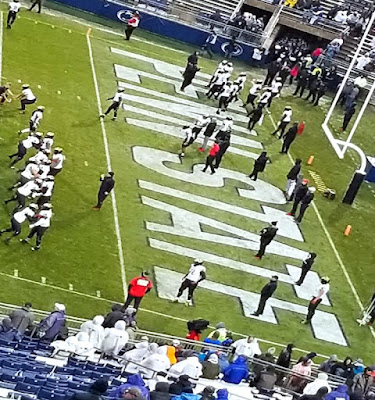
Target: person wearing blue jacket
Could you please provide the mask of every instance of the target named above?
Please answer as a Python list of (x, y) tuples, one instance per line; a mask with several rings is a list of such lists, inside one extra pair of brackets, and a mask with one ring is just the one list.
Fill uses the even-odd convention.
[(240, 356), (223, 371), (224, 375), (223, 380), (226, 382), (231, 383), (238, 384), (243, 380), (247, 380), (249, 377), (249, 373), (247, 365), (247, 360), (244, 356)]
[(148, 389), (146, 388), (145, 383), (139, 374), (134, 374), (136, 375), (131, 375), (127, 378), (127, 382), (126, 383), (121, 385), (114, 389), (109, 393), (109, 397), (111, 398), (118, 399), (122, 399), (124, 393), (127, 389), (136, 387), (140, 390), (142, 394), (142, 398), (146, 399), (150, 399), (150, 394)]
[(226, 389), (221, 389), (217, 390), (216, 394), (217, 396), (217, 400), (228, 400), (228, 390)]
[(22, 337), (18, 329), (14, 328), (10, 319), (5, 317), (0, 325), (0, 340), (7, 341), (21, 341)]
[(338, 386), (337, 389), (329, 393), (325, 396), (325, 400), (349, 400), (350, 398), (348, 394), (348, 386), (344, 384), (342, 384)]

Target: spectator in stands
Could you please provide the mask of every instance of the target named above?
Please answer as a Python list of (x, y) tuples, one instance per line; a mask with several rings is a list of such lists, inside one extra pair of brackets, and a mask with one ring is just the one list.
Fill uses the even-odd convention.
[(105, 316), (103, 324), (102, 324), (104, 328), (112, 328), (118, 320), (120, 320), (124, 318), (124, 313), (122, 310), (122, 305), (118, 304), (113, 304), (111, 308), (113, 310)]
[(170, 388), (170, 384), (167, 382), (157, 382), (154, 390), (150, 392), (150, 400), (169, 400), (171, 399), (171, 395), (169, 393)]
[(11, 320), (8, 318), (4, 318), (0, 326), (0, 340), (12, 342), (13, 341), (21, 341), (22, 337), (19, 331), (14, 327), (13, 326)]
[(281, 351), (277, 360), (276, 364), (282, 367), (286, 368), (290, 368), (292, 353), (294, 346), (293, 344), (288, 344), (286, 348), (285, 349)]
[(48, 315), (45, 319), (41, 321), (38, 327), (38, 334), (41, 340), (52, 342), (59, 333), (61, 328), (64, 326), (66, 317), (65, 312), (65, 308), (64, 304), (55, 303), (55, 310)]
[(329, 372), (334, 375), (339, 376), (346, 378), (347, 378), (351, 377), (352, 373), (353, 365), (353, 361), (351, 357), (347, 357), (341, 362), (339, 362), (332, 366)]
[[(300, 376), (310, 376), (311, 374), (311, 367), (312, 361), (306, 357), (303, 357), (302, 361), (293, 366), (292, 370), (292, 374), (289, 377), (286, 385), (288, 389), (298, 392), (300, 392), (304, 386), (306, 381), (305, 379)], [(294, 371), (297, 374), (293, 374)]]
[(223, 373), (224, 374), (223, 379), (225, 382), (229, 383), (238, 384), (243, 380), (248, 380), (249, 376), (249, 373), (247, 365), (247, 358), (243, 356), (240, 356), (226, 368)]
[(229, 394), (227, 389), (218, 389), (216, 393), (216, 396), (217, 400), (228, 400), (228, 396)]
[[(133, 362), (139, 364), (144, 358), (148, 356), (149, 352), (149, 345), (148, 341), (141, 341), (143, 342), (136, 343), (135, 348), (132, 349), (125, 352), (122, 358), (123, 358), (126, 364), (126, 372), (133, 373), (137, 372), (138, 371), (138, 367), (134, 364), (131, 363)], [(120, 321), (118, 322), (122, 322), (124, 321)]]
[(144, 382), (140, 374), (128, 375), (127, 382), (110, 391), (109, 398), (122, 399), (125, 393), (132, 389), (137, 389), (138, 391), (137, 397), (143, 398), (144, 400), (149, 399), (150, 393)]
[(18, 330), (22, 336), (27, 330), (32, 332), (34, 325), (33, 325), (35, 317), (32, 311), (31, 312), (32, 304), (28, 301), (24, 306), (16, 310), (12, 311), (9, 317), (12, 323), (12, 326)]
[(100, 315), (94, 317), (92, 321), (88, 321), (84, 322), (81, 326), (81, 332), (84, 332), (88, 334), (89, 340), (92, 345), (95, 349), (100, 350), (101, 348), (102, 342), (104, 338), (104, 328), (102, 325), (104, 321), (104, 317)]
[(221, 14), (219, 10), (216, 10), (214, 13), (209, 16), (209, 19), (217, 22), (222, 22), (222, 19)]
[(126, 344), (128, 342), (129, 338), (128, 334), (125, 329), (126, 329), (126, 325), (124, 321), (121, 320), (116, 322), (114, 328), (106, 328), (104, 332), (104, 337), (102, 342), (102, 346), (101, 348), (104, 353), (109, 356), (117, 356)]
[(202, 374), (202, 364), (200, 363), (197, 355), (193, 355), (188, 357), (184, 360), (178, 362), (169, 369), (168, 375), (174, 377), (178, 377), (182, 375), (186, 375), (193, 379), (198, 379)]
[(262, 371), (255, 377), (254, 382), (256, 387), (260, 392), (262, 394), (270, 394), (270, 391), (273, 391), (275, 384), (277, 380), (277, 376), (275, 372), (275, 367), (271, 365), (269, 365), (266, 369)]
[(348, 392), (348, 386), (344, 384), (340, 385), (335, 389), (335, 390), (330, 393), (326, 395), (325, 400), (349, 400), (350, 398)]
[(338, 10), (333, 20), (338, 23), (341, 24), (345, 25), (348, 17), (348, 10), (345, 8), (343, 8)]
[(221, 342), (225, 340), (227, 336), (227, 330), (224, 322), (220, 322), (216, 324), (216, 329), (210, 333), (207, 337), (210, 338), (212, 338), (214, 334), (214, 332), (219, 332), (219, 335), (218, 340)]
[(216, 399), (214, 395), (215, 391), (215, 388), (211, 386), (206, 386), (201, 393), (198, 393), (198, 396), (200, 396), (199, 400), (214, 400)]
[[(92, 344), (89, 340), (89, 335), (85, 332), (79, 332), (77, 335), (68, 337), (65, 341), (65, 343), (69, 343), (70, 340), (74, 348), (74, 353), (80, 356), (87, 357), (93, 356), (95, 354), (95, 350)], [(55, 342), (54, 342), (50, 344), (53, 346), (53, 343), (57, 343)]]
[(150, 272), (146, 271), (142, 271), (141, 275), (134, 278), (129, 282), (128, 289), (128, 293), (127, 298), (124, 305), (122, 309), (123, 313), (127, 309), (134, 299), (134, 307), (137, 311), (143, 298), (146, 294), (150, 292), (153, 286), (152, 281), (148, 277)]
[(219, 359), (217, 354), (214, 353), (209, 356), (207, 360), (202, 363), (202, 377), (208, 379), (216, 379), (218, 376), (220, 372)]
[(193, 393), (193, 384), (189, 381), (190, 377), (187, 375), (182, 375), (178, 377), (178, 378), (175, 382), (170, 385), (169, 393), (173, 395), (180, 395), (183, 393)]
[(331, 20), (334, 19), (338, 12), (338, 11), (342, 10), (342, 6), (340, 5), (335, 5), (328, 11), (327, 15), (327, 19)]
[(96, 380), (90, 387), (87, 392), (78, 392), (73, 395), (68, 399), (70, 400), (100, 400), (103, 398), (100, 396), (107, 392), (108, 386), (108, 381), (105, 379), (101, 378), (97, 380)]
[(363, 373), (360, 373), (354, 376), (353, 381), (350, 387), (351, 392), (361, 394), (362, 398), (368, 395), (372, 390), (371, 386), (372, 387), (375, 383), (374, 374), (375, 369), (375, 365), (373, 365), (369, 367), (366, 367)]
[(221, 345), (221, 341), (219, 340), (220, 334), (218, 331), (214, 331), (211, 337), (208, 337), (204, 339), (204, 343), (214, 344), (217, 345)]
[(218, 361), (220, 368), (220, 372), (223, 372), (229, 365), (228, 356), (227, 354), (223, 352), (219, 352), (218, 355)]
[(305, 387), (303, 391), (303, 394), (310, 395), (315, 395), (321, 387), (326, 387), (328, 391), (329, 394), (332, 390), (329, 384), (328, 383), (328, 376), (325, 372), (322, 372), (318, 373), (317, 378), (312, 382), (308, 383)]
[(173, 339), (171, 345), (165, 345), (160, 347), (163, 348), (164, 348), (167, 356), (169, 358), (171, 365), (173, 365), (177, 363), (177, 355), (180, 348), (180, 341), (176, 339)]
[(137, 310), (134, 307), (130, 306), (124, 311), (124, 315), (123, 319), (125, 322), (127, 327), (132, 326), (136, 326), (136, 314)]
[(321, 400), (325, 399), (325, 397), (328, 391), (326, 387), (321, 387), (316, 394), (312, 395), (309, 395), (305, 394), (303, 395), (298, 399), (303, 400)]
[(259, 355), (262, 353), (261, 352), (257, 339), (252, 336), (248, 336), (247, 338), (240, 339), (236, 341), (232, 344), (232, 353), (234, 353), (234, 359), (236, 359), (241, 356), (242, 356), (246, 358), (251, 358), (255, 355)]
[(141, 367), (139, 367), (139, 372), (147, 379), (151, 379), (155, 371), (160, 372), (166, 372), (171, 366), (170, 361), (166, 354), (166, 350), (164, 346), (158, 347), (157, 343), (151, 343), (149, 346), (149, 353), (140, 363)]
[[(331, 373), (332, 368), (338, 363), (338, 360), (337, 355), (333, 354), (327, 360), (320, 364), (319, 369), (321, 371), (327, 373)], [(316, 254), (314, 253), (308, 253), (311, 254), (315, 254), (316, 257)]]
[(352, 372), (353, 376), (364, 372), (364, 367), (363, 360), (359, 358), (354, 362)]

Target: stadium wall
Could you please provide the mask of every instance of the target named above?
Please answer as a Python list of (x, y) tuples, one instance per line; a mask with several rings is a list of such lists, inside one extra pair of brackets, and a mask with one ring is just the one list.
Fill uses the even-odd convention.
[[(156, 34), (187, 43), (194, 46), (200, 47), (204, 44), (209, 33), (207, 30), (191, 26), (179, 21), (174, 21), (167, 18), (152, 14), (139, 9), (141, 15), (140, 28)], [(135, 8), (129, 7), (127, 5), (115, 2), (109, 2), (101, 0), (53, 0), (60, 3), (110, 19), (124, 22), (126, 18), (131, 12), (135, 11)], [(233, 57), (234, 58), (249, 62), (253, 52), (253, 46), (240, 42), (236, 46), (236, 51)], [(219, 36), (214, 48), (214, 52), (224, 54), (224, 49), (229, 43), (229, 39), (223, 36)]]

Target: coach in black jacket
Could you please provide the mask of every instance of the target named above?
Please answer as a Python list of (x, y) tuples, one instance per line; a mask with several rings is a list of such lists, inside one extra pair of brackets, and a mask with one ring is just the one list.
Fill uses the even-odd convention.
[(114, 174), (114, 172), (108, 172), (108, 174), (104, 176), (103, 174), (100, 178), (101, 184), (101, 185), (99, 189), (98, 196), (98, 201), (97, 205), (92, 208), (95, 210), (100, 210), (101, 207), (104, 201), (109, 194), (112, 190), (114, 188), (115, 182), (113, 178)]
[(274, 275), (276, 276), (272, 276), (272, 277), (269, 283), (268, 283), (263, 287), (261, 291), (261, 295), (257, 310), (256, 312), (251, 315), (257, 316), (261, 315), (263, 312), (267, 301), (273, 294), (277, 288), (278, 280), (278, 276)]

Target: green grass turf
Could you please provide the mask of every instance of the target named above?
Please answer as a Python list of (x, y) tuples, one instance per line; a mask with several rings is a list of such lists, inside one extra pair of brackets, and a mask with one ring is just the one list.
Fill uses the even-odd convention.
[[(101, 128), (97, 116), (97, 106), (85, 35), (87, 27), (64, 19), (22, 12), (13, 29), (4, 33), (3, 58), (3, 76), (14, 85), (12, 91), (17, 92), (17, 79), (32, 85), (39, 99), (37, 103), (47, 106), (41, 129), (56, 132), (55, 144), (63, 147), (67, 158), (64, 171), (57, 177), (53, 203), (55, 213), (50, 231), (45, 235), (42, 252), (36, 253), (14, 241), (10, 247), (0, 246), (1, 272), (11, 275), (16, 268), (22, 277), (36, 281), (43, 275), (50, 284), (65, 288), (71, 283), (76, 291), (94, 296), (98, 289), (104, 299), (123, 300), (112, 208), (109, 199), (99, 214), (90, 209), (95, 202), (99, 176), (106, 168)], [(157, 265), (185, 273), (191, 260), (179, 256), (161, 252), (148, 246), (147, 238), (152, 237), (196, 249), (212, 252), (237, 260), (285, 272), (284, 262), (296, 262), (276, 256), (269, 256), (261, 263), (254, 261), (253, 252), (146, 231), (145, 221), (169, 223), (169, 214), (140, 204), (140, 193), (254, 232), (259, 230), (263, 224), (175, 199), (141, 190), (137, 184), (137, 178), (260, 211), (260, 203), (236, 196), (236, 187), (246, 187), (230, 180), (223, 189), (199, 187), (162, 176), (132, 161), (131, 146), (148, 146), (176, 153), (180, 147), (180, 140), (156, 134), (122, 123), (122, 112), (117, 123), (105, 120), (113, 168), (116, 173), (116, 193), (124, 251), (127, 279), (133, 277), (143, 269)], [(193, 310), (161, 300), (153, 290), (141, 304), (146, 309), (186, 319), (205, 317), (213, 323), (224, 320), (231, 330), (282, 343), (293, 341), (296, 346), (326, 354), (333, 352), (343, 357), (348, 354), (370, 361), (373, 339), (367, 328), (359, 328), (355, 322), (359, 310), (351, 291), (314, 212), (309, 209), (302, 226), (305, 241), (297, 247), (320, 254), (315, 269), (322, 275), (329, 275), (332, 280), (330, 297), (334, 306), (320, 309), (336, 312), (351, 347), (345, 348), (314, 339), (309, 328), (300, 324), (300, 316), (284, 311), (276, 311), (281, 325), (275, 326), (243, 317), (238, 299), (199, 289), (196, 296), (197, 305)], [(272, 108), (272, 115), (276, 120), (287, 102), (293, 105), (294, 118), (307, 121), (305, 132), (292, 146), (291, 154), (306, 161), (309, 155), (316, 155), (312, 170), (320, 174), (326, 185), (337, 190), (337, 200), (330, 202), (317, 195), (316, 204), (363, 302), (367, 301), (374, 289), (371, 281), (374, 256), (371, 242), (373, 230), (372, 217), (373, 194), (367, 184), (363, 186), (352, 208), (339, 202), (357, 163), (351, 159), (338, 160), (320, 127), (326, 106), (314, 108), (302, 100), (292, 98), (287, 88), (280, 99), (276, 100)], [(135, 61), (109, 53), (109, 45), (181, 65), (185, 65), (186, 55), (143, 42), (133, 40), (125, 44), (122, 38), (94, 29), (91, 38), (103, 108), (117, 86), (112, 66), (115, 62), (133, 67)], [(106, 311), (108, 303), (102, 299), (95, 299), (0, 276), (2, 284), (2, 301), (16, 303), (30, 299), (37, 308), (50, 308), (55, 301), (64, 301), (71, 315), (89, 317)], [(28, 114), (19, 116), (15, 102), (0, 109), (2, 121), (0, 156), (0, 200), (9, 197), (7, 189), (16, 179), (16, 173), (8, 168), (7, 155), (16, 148), (17, 130), (27, 126)], [(279, 154), (281, 144), (269, 135), (273, 128), (270, 118), (266, 118), (258, 136), (271, 156), (273, 163), (266, 168), (263, 179), (283, 189), (290, 162), (288, 158)], [(248, 290), (259, 291), (266, 279), (208, 264), (209, 279)], [(186, 328), (183, 322), (140, 310), (139, 322), (140, 328), (183, 335)], [(354, 139), (357, 144), (365, 143), (369, 153), (375, 151), (374, 138), (369, 135), (374, 119), (369, 110)], [(223, 162), (225, 168), (246, 172), (251, 169), (251, 160), (227, 153)], [(135, 35), (151, 41), (189, 52), (193, 49), (183, 44), (160, 38), (138, 30)], [(180, 170), (190, 171), (191, 165), (203, 162), (205, 157), (190, 149)], [(171, 86), (144, 79), (144, 86), (170, 94), (175, 94)], [(293, 289), (281, 283), (276, 296), (284, 300), (290, 299)], [(217, 61), (201, 60), (202, 72), (212, 73)], [(3, 207), (0, 217), (0, 225), (7, 225), (11, 207)], [(264, 72), (251, 70), (243, 64), (236, 62), (236, 73), (246, 69), (251, 77)], [(347, 223), (353, 226), (353, 235), (344, 239), (343, 232)], [(137, 61), (137, 68), (148, 71), (151, 66)], [(305, 306), (306, 302), (293, 297), (294, 302)], [(280, 238), (281, 242), (294, 245), (292, 240)], [(287, 211), (290, 206), (272, 206)], [(96, 22), (111, 23), (94, 18)], [(335, 117), (339, 126), (339, 113)], [(215, 103), (202, 99), (207, 104)]]

